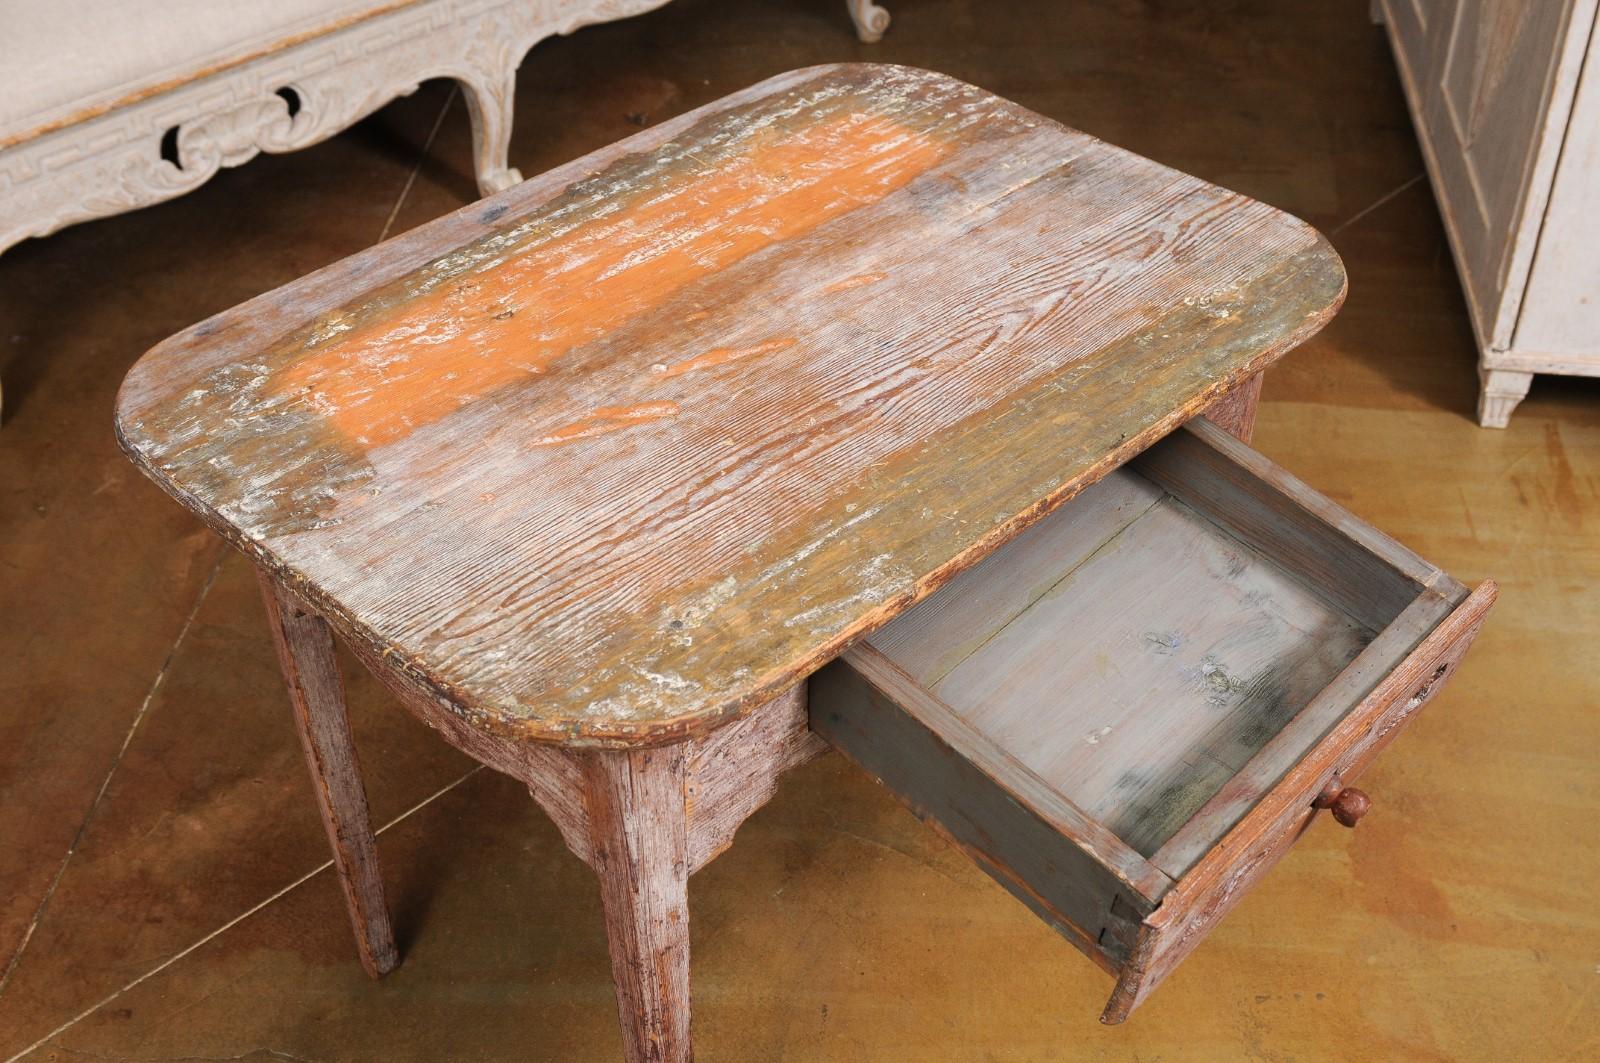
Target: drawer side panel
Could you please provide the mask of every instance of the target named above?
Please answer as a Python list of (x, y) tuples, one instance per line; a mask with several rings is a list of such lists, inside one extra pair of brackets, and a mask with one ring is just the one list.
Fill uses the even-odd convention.
[(1437, 582), (1442, 575), (1433, 565), (1208, 422), (1198, 420), (1163, 439), (1131, 463), (1135, 469), (1256, 550), (1301, 576), (1308, 586), (1375, 631), (1384, 627), (1412, 601), (1421, 587)]
[[(1141, 889), (1157, 895), (1171, 884), (1106, 832), (1088, 828), (1088, 842), (1080, 842), (1057, 816), (1033, 807), (979, 766), (970, 750), (957, 748), (902, 706), (915, 699), (935, 700), (919, 687), (883, 690), (905, 675), (874, 650), (859, 647), (813, 676), (810, 689), (811, 728), (877, 779), (922, 819), (933, 824), (993, 877), (1099, 964), (1115, 974), (1125, 962), (1135, 923), (1153, 907)], [(1136, 862), (1135, 888), (1106, 865), (1124, 855)], [(1117, 851), (1119, 856), (1101, 856), (1098, 846)]]

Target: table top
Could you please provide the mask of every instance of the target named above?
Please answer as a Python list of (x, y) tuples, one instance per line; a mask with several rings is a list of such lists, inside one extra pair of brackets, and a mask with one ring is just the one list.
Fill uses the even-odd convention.
[(325, 614), (340, 632), (396, 666), (472, 724), (502, 735), (577, 744), (629, 745), (699, 734), (783, 690), (1317, 330), (1343, 300), (1343, 266), (1319, 233), (1279, 211), (1133, 155), (943, 75), (886, 65), (841, 65), (789, 72), (623, 141), (209, 319), (152, 349), (131, 371), (117, 402), (118, 439), (148, 475)]

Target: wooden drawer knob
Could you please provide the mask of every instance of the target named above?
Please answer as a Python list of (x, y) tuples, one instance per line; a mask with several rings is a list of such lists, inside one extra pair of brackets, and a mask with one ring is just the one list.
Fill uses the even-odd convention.
[(1371, 808), (1371, 799), (1364, 791), (1353, 787), (1345, 787), (1336, 775), (1327, 785), (1315, 801), (1313, 806), (1331, 810), (1334, 819), (1343, 826), (1353, 828)]

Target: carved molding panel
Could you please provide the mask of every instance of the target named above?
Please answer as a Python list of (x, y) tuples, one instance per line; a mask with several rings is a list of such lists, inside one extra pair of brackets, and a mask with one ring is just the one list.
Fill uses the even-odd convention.
[(342, 130), (430, 78), (449, 77), (463, 84), (475, 122), (479, 187), (489, 193), (521, 179), (506, 164), (515, 69), (526, 52), (541, 39), (593, 23), (623, 18), (663, 5), (667, 0), (432, 0), (362, 22), (0, 151), (0, 251), (30, 236), (44, 236), (67, 225), (161, 202), (196, 188), (222, 168), (242, 164), (261, 152), (286, 152), (312, 145)]
[[(197, 188), (222, 168), (240, 165), (261, 152), (285, 152), (307, 147), (337, 133), (431, 78), (448, 77), (462, 84), (473, 123), (475, 166), (480, 190), (485, 196), (522, 180), (508, 162), (516, 68), (537, 41), (591, 24), (625, 18), (662, 6), (668, 0), (427, 0), (366, 20), (0, 151), (0, 252), (28, 237), (46, 235), (68, 225), (158, 203)], [(888, 12), (870, 0), (846, 0), (861, 40), (876, 41), (889, 23)]]

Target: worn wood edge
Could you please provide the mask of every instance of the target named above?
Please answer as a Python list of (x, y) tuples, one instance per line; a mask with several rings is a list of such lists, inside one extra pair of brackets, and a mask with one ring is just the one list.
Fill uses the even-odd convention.
[[(115, 434), (124, 452), (150, 479), (262, 567), (293, 586), (354, 647), (361, 644), (386, 661), (392, 659), (400, 674), (476, 728), (508, 738), (583, 748), (625, 748), (669, 744), (705, 734), (765, 703), (837, 656), (847, 647), (935, 592), (955, 575), (979, 561), (1219, 399), (1247, 383), (1283, 355), (1316, 334), (1338, 312), (1348, 292), (1348, 278), (1338, 254), (1324, 235), (1307, 225), (1308, 244), (1285, 269), (1305, 270), (1318, 261), (1337, 273), (1338, 286), (1320, 307), (1307, 313), (1296, 326), (1259, 347), (1251, 357), (1136, 433), (1121, 436), (1094, 464), (1011, 517), (997, 523), (965, 549), (897, 595), (888, 597), (813, 651), (757, 679), (739, 696), (675, 716), (634, 723), (612, 719), (558, 722), (470, 707), (468, 698), (425, 673), (403, 649), (388, 644), (270, 551), (144, 460), (126, 427), (124, 408), (141, 366), (168, 348), (192, 342), (203, 328), (217, 331), (231, 320), (299, 294), (299, 289), (325, 296), (348, 273), (362, 273), (366, 292), (407, 273), (462, 242), (449, 234), (478, 225), (478, 235), (486, 235), (490, 223), (522, 216), (508, 207), (515, 202), (526, 213), (572, 182), (626, 154), (655, 147), (694, 124), (772, 88), (847, 66), (896, 67), (892, 64), (826, 64), (779, 75), (600, 150), (328, 267), (181, 332), (150, 350), (125, 378), (116, 400)], [(1074, 362), (1008, 400), (1014, 403), (1050, 385), (1057, 377), (1080, 367)], [(383, 268), (369, 270), (379, 250), (390, 247), (403, 257)], [(910, 67), (898, 68), (954, 82), (946, 75)], [(1161, 329), (1158, 317), (1136, 336)]]
[(1109, 830), (975, 728), (875, 647), (862, 643), (843, 653), (840, 660), (977, 770), (1020, 807), (1081, 848), (1139, 898), (1153, 903), (1171, 887), (1173, 881)]
[(1308, 806), (1334, 772), (1341, 755), (1395, 703), (1428, 677), (1421, 673), (1432, 661), (1450, 655), (1462, 642), (1470, 642), (1499, 593), (1493, 579), (1484, 579), (1393, 673), (1389, 675), (1273, 788), (1233, 829), (1194, 866), (1143, 920), (1129, 963), (1124, 967), (1100, 1020), (1109, 1026), (1123, 1022), (1154, 986), (1145, 985), (1153, 962), (1159, 958), (1168, 928), (1233, 867), (1238, 855), (1261, 843), (1285, 814), (1302, 801)]
[[(1099, 480), (1195, 416), (1201, 409), (1263, 372), (1265, 368), (1321, 330), (1339, 311), (1348, 292), (1348, 279), (1340, 259), (1324, 235), (1307, 227), (1315, 239), (1300, 255), (1305, 260), (1319, 258), (1337, 268), (1340, 285), (1321, 309), (1306, 315), (1296, 327), (1260, 348), (1254, 356), (1136, 434), (1123, 436), (1084, 473), (1045, 495), (1006, 521), (998, 522), (974, 544), (915, 582), (908, 591), (887, 598), (862, 616), (856, 627), (842, 632), (801, 660), (765, 679), (752, 693), (707, 710), (654, 722), (648, 734), (634, 733), (633, 744), (655, 743), (717, 727), (748, 711), (750, 704), (763, 704), (772, 697), (771, 691), (812, 673), (908, 609), (930, 596), (956, 575), (978, 563)], [(570, 743), (604, 745), (625, 742), (601, 727), (591, 726), (565, 739)], [(1058, 376), (1077, 367), (1070, 364), (1026, 393), (1011, 397), (1014, 402), (1051, 385)], [(1147, 331), (1159, 330), (1159, 319)]]
[[(716, 727), (748, 710), (750, 703), (761, 704), (796, 678), (810, 675), (910, 608), (928, 597), (959, 573), (975, 565), (1163, 437), (1190, 420), (1201, 409), (1263, 372), (1265, 368), (1319, 332), (1339, 311), (1348, 292), (1348, 278), (1338, 254), (1322, 234), (1307, 226), (1314, 239), (1300, 255), (1303, 260), (1320, 259), (1338, 269), (1339, 287), (1321, 309), (1304, 317), (1298, 326), (1260, 348), (1252, 358), (1138, 432), (1123, 437), (1083, 474), (1049, 492), (1006, 521), (999, 522), (969, 547), (916, 581), (908, 591), (889, 597), (862, 615), (856, 626), (840, 633), (797, 663), (764, 680), (755, 692), (705, 711), (656, 722), (660, 733), (669, 735), (704, 727)], [(1057, 377), (1078, 367), (1070, 364), (1009, 401), (1017, 402), (1051, 385)], [(608, 740), (597, 728), (584, 734), (589, 741), (604, 742)], [(1145, 332), (1159, 331), (1159, 319)]]
[(1165, 873), (1179, 881), (1210, 848), (1216, 818), (1228, 817), (1230, 828), (1271, 791), (1295, 763), (1315, 749), (1317, 743), (1346, 715), (1357, 708), (1386, 675), (1402, 663), (1464, 598), (1429, 590), (1418, 596), (1411, 606), (1375, 637), (1313, 700), (1306, 705), (1170, 838), (1148, 859)]

